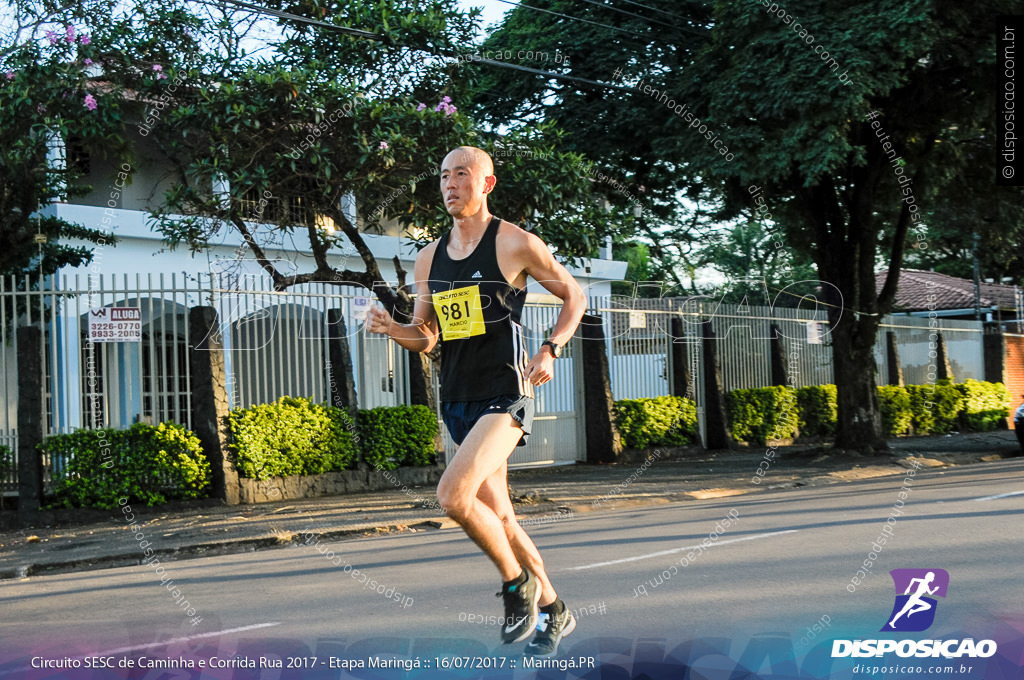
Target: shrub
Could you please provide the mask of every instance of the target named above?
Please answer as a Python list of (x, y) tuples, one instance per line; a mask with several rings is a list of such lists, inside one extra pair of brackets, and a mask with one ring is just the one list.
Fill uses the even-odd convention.
[(837, 389), (835, 385), (824, 385), (803, 387), (797, 390), (797, 401), (800, 413), (799, 428), (800, 436), (830, 436), (835, 433), (837, 421)]
[(697, 440), (697, 429), (696, 406), (692, 400), (675, 396), (661, 396), (663, 397), (619, 400), (614, 403), (613, 412), (617, 427), (624, 445), (632, 448), (645, 448), (649, 446), (682, 446)]
[(964, 400), (960, 391), (947, 381), (941, 381), (933, 385), (910, 385), (906, 386), (910, 399), (914, 434), (947, 434), (956, 428), (959, 414)]
[(910, 394), (905, 387), (896, 385), (877, 386), (879, 403), (881, 413), (883, 433), (886, 436), (894, 436), (901, 435), (906, 433), (912, 421), (913, 415), (911, 408)]
[(235, 464), (240, 475), (259, 480), (275, 476), (308, 475), (344, 469), (355, 460), (354, 423), (345, 410), (313, 403), (306, 398), (282, 397), (275, 402), (232, 411), (229, 416)]
[(782, 386), (734, 390), (726, 394), (726, 409), (733, 437), (740, 440), (765, 444), (770, 440), (788, 439), (795, 436), (798, 430), (799, 416), (797, 405), (796, 391)]
[(996, 429), (1002, 426), (1004, 420), (1009, 416), (1011, 403), (1009, 392), (1003, 383), (990, 383), (969, 379), (963, 383), (955, 385), (964, 398), (961, 416), (963, 425), (968, 429), (981, 432)]
[(363, 460), (371, 465), (391, 470), (403, 465), (422, 466), (434, 464), (436, 457), (435, 439), (439, 430), (436, 415), (425, 405), (382, 407), (360, 411), (359, 420), (360, 447), (363, 452)]
[(165, 423), (155, 426), (139, 423), (126, 430), (105, 429), (83, 430), (47, 437), (39, 447), (52, 456), (62, 456), (70, 462), (60, 473), (55, 485), (56, 502), (66, 507), (95, 507), (109, 509), (118, 507), (118, 498), (127, 498), (131, 502), (155, 505), (170, 499), (194, 498), (203, 496), (210, 483), (210, 465), (202, 451), (197, 437), (180, 425)]

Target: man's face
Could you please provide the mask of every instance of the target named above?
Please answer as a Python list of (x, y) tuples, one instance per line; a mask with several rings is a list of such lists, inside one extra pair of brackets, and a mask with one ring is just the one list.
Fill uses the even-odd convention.
[(441, 168), (440, 188), (447, 212), (455, 218), (467, 217), (478, 213), (486, 200), (486, 195), (493, 187), (496, 180), (493, 175), (488, 176), (480, 160), (474, 152), (457, 149), (447, 155)]

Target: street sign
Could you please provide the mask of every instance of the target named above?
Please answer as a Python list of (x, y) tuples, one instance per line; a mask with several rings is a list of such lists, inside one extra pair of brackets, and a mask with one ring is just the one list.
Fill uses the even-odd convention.
[(104, 307), (90, 310), (88, 314), (88, 341), (93, 342), (141, 342), (141, 309), (137, 307)]

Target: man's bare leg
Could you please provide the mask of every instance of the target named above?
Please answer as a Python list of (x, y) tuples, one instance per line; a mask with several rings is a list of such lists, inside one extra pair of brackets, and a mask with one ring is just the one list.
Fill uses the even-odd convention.
[(456, 521), (497, 567), (503, 581), (515, 580), (522, 572), (522, 568), (499, 517), (495, 510), (477, 497), (478, 492), (486, 479), (504, 465), (522, 435), (522, 430), (508, 413), (483, 415), (472, 428), (439, 481), (437, 492), (439, 503), (449, 517)]
[(552, 604), (557, 598), (557, 594), (547, 576), (541, 556), (532, 540), (515, 520), (514, 508), (509, 498), (507, 478), (507, 459), (498, 469), (485, 479), (476, 496), (496, 513), (501, 522), (512, 549), (520, 565), (524, 566), (537, 578), (541, 588), (540, 607)]

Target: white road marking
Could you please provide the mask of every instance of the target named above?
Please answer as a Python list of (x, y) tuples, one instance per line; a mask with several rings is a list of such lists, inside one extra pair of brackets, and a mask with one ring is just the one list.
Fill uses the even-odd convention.
[(978, 498), (972, 500), (979, 501), (983, 501), (994, 500), (1014, 496), (1020, 495), (1024, 494), (1024, 490), (1017, 491), (1001, 494)]
[[(67, 658), (82, 659), (88, 656), (104, 657), (120, 655), (132, 651), (166, 646), (198, 639), (243, 632), (280, 625), (280, 622), (269, 622), (218, 631), (170, 639), (165, 641), (125, 647)], [(33, 669), (28, 666), (14, 669), (11, 673)]]
[(799, 531), (794, 529), (767, 533), (726, 540), (713, 541), (710, 546), (693, 545), (632, 557), (567, 568), (567, 570), (582, 570), (642, 560), (691, 550), (703, 547), (706, 550), (712, 546), (722, 545), (745, 541), (754, 540), (792, 533)]

